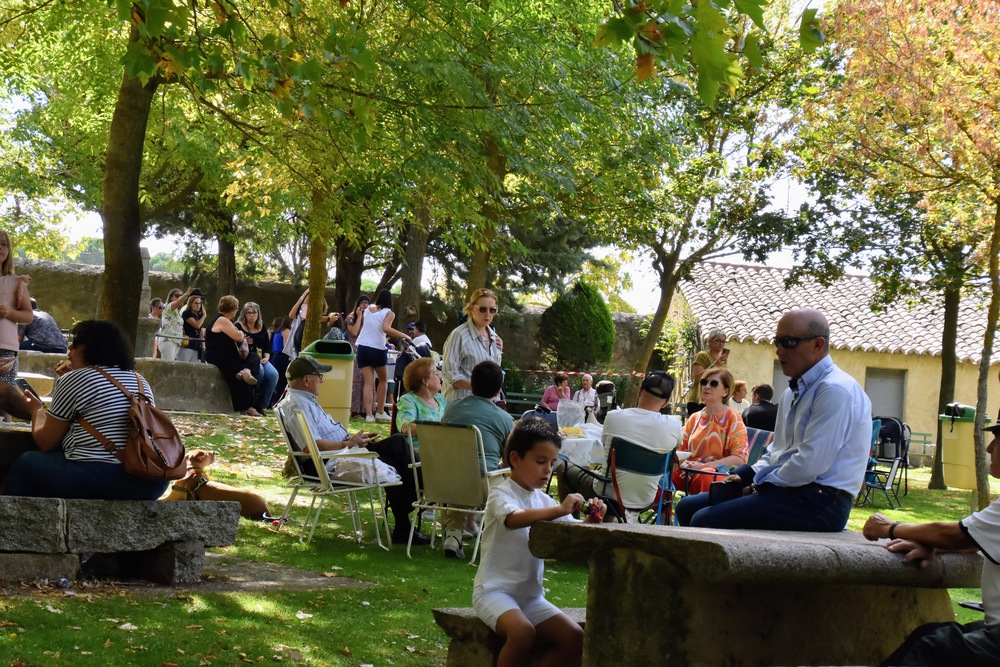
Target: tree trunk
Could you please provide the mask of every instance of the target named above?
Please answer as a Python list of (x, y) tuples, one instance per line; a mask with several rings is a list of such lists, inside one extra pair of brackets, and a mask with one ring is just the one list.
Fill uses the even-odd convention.
[[(336, 275), (335, 279), (336, 303), (334, 308), (340, 312), (348, 314), (352, 312), (354, 304), (361, 292), (361, 283), (364, 266), (364, 252), (353, 247), (346, 238), (341, 237), (335, 241)], [(373, 300), (375, 295), (369, 295)]]
[[(123, 73), (110, 128), (104, 175), (102, 213), (104, 234), (105, 268), (102, 283), (103, 290), (101, 316), (118, 324), (134, 347), (142, 277), (142, 264), (140, 252), (142, 224), (138, 194), (145, 136), (152, 100), (159, 81), (154, 78), (144, 85), (137, 79)], [(133, 28), (130, 37), (130, 43), (138, 42), (138, 32)]]
[(466, 302), (471, 297), (472, 293), (488, 284), (491, 251), (497, 232), (500, 217), (499, 210), (504, 178), (507, 174), (507, 163), (496, 137), (487, 133), (484, 138), (484, 148), (488, 167), (494, 179), (494, 183), (481, 198), (480, 215), (483, 222), (482, 234), (473, 248), (466, 288)]
[(234, 238), (235, 234), (232, 216), (227, 217), (224, 210), (220, 210), (219, 222), (221, 231), (218, 235), (218, 278), (217, 287), (219, 295), (234, 295), (236, 291), (236, 259)]
[(975, 453), (978, 505), (980, 511), (990, 504), (989, 461), (986, 451), (983, 427), (985, 423), (988, 393), (988, 384), (992, 350), (995, 338), (995, 330), (1000, 312), (1000, 204), (999, 198), (995, 203), (995, 216), (989, 250), (989, 274), (991, 294), (984, 337), (982, 355), (978, 371), (978, 380), (975, 433)]
[[(961, 298), (962, 279), (958, 278), (944, 290), (944, 312), (942, 336), (941, 376), (939, 394), (938, 415), (945, 413), (946, 405), (954, 401), (956, 378), (956, 347), (959, 309)], [(946, 489), (942, 464), (942, 424), (939, 419), (937, 427), (936, 449), (928, 489)]]
[(418, 206), (416, 213), (416, 221), (407, 226), (400, 281), (401, 285), (397, 311), (404, 314), (410, 306), (414, 309), (413, 320), (420, 320), (422, 269), (429, 239), (430, 215), (427, 205), (423, 203)]
[[(662, 269), (659, 276), (660, 290), (660, 298), (650, 326), (649, 332), (637, 357), (633, 366), (633, 373), (645, 374), (667, 319), (675, 290), (679, 280), (675, 265), (672, 261), (661, 262)], [(641, 382), (637, 381), (637, 377), (633, 377), (626, 394), (624, 405), (633, 406), (636, 402)]]
[(328, 251), (326, 242), (319, 234), (311, 238), (309, 277), (308, 315), (306, 319), (302, 343), (303, 347), (320, 338), (326, 333), (321, 324), (321, 318), (328, 314), (323, 309), (327, 279), (327, 273), (326, 260)]

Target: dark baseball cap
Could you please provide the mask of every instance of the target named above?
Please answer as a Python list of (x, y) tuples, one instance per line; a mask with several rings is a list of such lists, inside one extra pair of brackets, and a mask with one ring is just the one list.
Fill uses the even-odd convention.
[(983, 430), (987, 432), (993, 433), (995, 435), (1000, 435), (1000, 423), (999, 423), (988, 426), (985, 426)]
[(323, 374), (332, 371), (332, 366), (320, 364), (316, 359), (310, 356), (300, 355), (290, 363), (286, 371), (286, 376), (288, 380), (296, 380), (309, 375), (318, 373)]
[(658, 370), (647, 373), (642, 382), (641, 389), (645, 392), (662, 399), (669, 399), (673, 391), (675, 384), (673, 377), (664, 371)]

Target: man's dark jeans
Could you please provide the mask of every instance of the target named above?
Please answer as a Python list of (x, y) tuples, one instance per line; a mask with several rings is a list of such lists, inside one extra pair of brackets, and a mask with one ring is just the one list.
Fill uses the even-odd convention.
[[(709, 493), (703, 493), (683, 498), (675, 508), (679, 525), (686, 526), (731, 529), (750, 529), (825, 532), (841, 532), (846, 526), (852, 506), (852, 500), (848, 494), (813, 483), (799, 487), (781, 487), (771, 484), (761, 485), (755, 493), (712, 506), (709, 502)], [(744, 472), (742, 466), (736, 473)]]

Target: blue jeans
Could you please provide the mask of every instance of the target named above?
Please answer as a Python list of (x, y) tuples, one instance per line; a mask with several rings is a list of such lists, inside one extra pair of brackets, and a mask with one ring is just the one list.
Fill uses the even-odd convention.
[(711, 506), (708, 492), (682, 498), (676, 508), (677, 521), (683, 526), (729, 529), (751, 529), (820, 532), (840, 532), (846, 527), (853, 501), (848, 495), (814, 483), (798, 487), (781, 487), (771, 484), (760, 485), (755, 493)]
[(254, 406), (257, 411), (261, 412), (272, 404), (272, 397), (278, 382), (278, 372), (273, 364), (269, 363), (259, 365), (259, 370), (258, 384), (255, 388), (254, 397)]
[(168, 481), (143, 479), (126, 474), (122, 465), (111, 463), (67, 460), (61, 448), (50, 452), (31, 451), (21, 454), (12, 466), (5, 479), (2, 494), (12, 496), (50, 497), (72, 499), (141, 500), (157, 500), (167, 488)]

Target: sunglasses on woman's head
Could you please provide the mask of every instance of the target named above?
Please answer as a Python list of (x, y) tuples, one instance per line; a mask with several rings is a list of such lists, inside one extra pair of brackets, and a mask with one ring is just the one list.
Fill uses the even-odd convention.
[(491, 314), (496, 314), (498, 310), (496, 307), (491, 307), (479, 306), (478, 309), (479, 313), (484, 314), (488, 312)]
[(812, 335), (808, 336), (785, 336), (777, 337), (773, 340), (775, 347), (781, 347), (785, 349), (795, 349), (801, 342), (823, 337), (818, 335)]
[(716, 379), (709, 380), (707, 379), (703, 379), (699, 382), (701, 387), (709, 386), (713, 388), (717, 388), (720, 384), (720, 381)]

